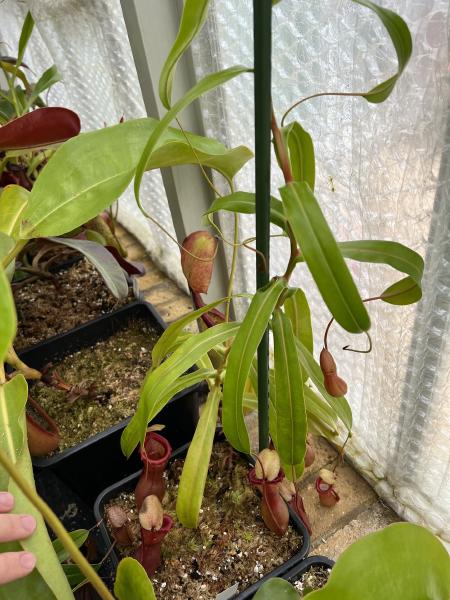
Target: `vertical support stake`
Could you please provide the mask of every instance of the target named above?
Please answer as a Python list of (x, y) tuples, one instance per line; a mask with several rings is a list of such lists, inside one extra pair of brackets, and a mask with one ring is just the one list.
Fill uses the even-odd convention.
[[(254, 14), (254, 93), (255, 115), (255, 181), (256, 203), (256, 248), (265, 258), (265, 264), (260, 255), (256, 253), (256, 284), (258, 289), (264, 286), (269, 282), (270, 274), (270, 176), (271, 154), (271, 113), (272, 109), (271, 92), (271, 34), (272, 0), (253, 0)], [(267, 329), (258, 348), (258, 412), (259, 434), (259, 450), (268, 447), (269, 437), (269, 333)]]

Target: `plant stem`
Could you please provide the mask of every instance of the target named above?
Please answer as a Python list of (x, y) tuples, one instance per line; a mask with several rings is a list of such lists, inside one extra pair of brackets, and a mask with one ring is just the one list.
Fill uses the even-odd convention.
[[(257, 252), (256, 259), (256, 284), (258, 289), (264, 286), (269, 282), (270, 230), (270, 178), (271, 156), (271, 116), (272, 112), (271, 91), (271, 34), (272, 0), (253, 0), (254, 18), (254, 91), (255, 113), (255, 182), (256, 204), (256, 249), (265, 257), (265, 261), (261, 261), (261, 257)], [(258, 347), (258, 402), (259, 450), (268, 447), (269, 435), (268, 397), (269, 393), (269, 333), (267, 328)]]
[[(225, 319), (227, 323), (229, 321), (233, 290), (235, 274), (236, 270), (237, 260), (239, 241), (239, 217), (238, 213), (234, 213), (234, 229), (233, 244), (232, 257), (229, 278), (228, 284), (227, 295), (229, 299), (226, 304), (225, 315)], [(229, 181), (230, 188), (230, 192), (234, 194), (234, 187), (232, 181)]]
[(0, 464), (7, 472), (28, 499), (40, 512), (48, 524), (53, 530), (74, 562), (78, 564), (79, 568), (95, 589), (103, 600), (115, 600), (109, 591), (99, 576), (79, 550), (75, 544), (67, 531), (48, 505), (42, 500), (22, 476), (14, 464), (2, 449), (0, 449)]
[(286, 118), (290, 112), (304, 102), (318, 97), (331, 96), (357, 97), (365, 96), (364, 92), (319, 92), (306, 97), (302, 98), (289, 107), (282, 117), (281, 124), (283, 127)]
[(3, 268), (6, 268), (18, 255), (26, 245), (29, 241), (28, 239), (24, 240), (20, 240), (16, 242), (16, 244), (9, 254), (8, 254), (3, 258), (2, 263)]

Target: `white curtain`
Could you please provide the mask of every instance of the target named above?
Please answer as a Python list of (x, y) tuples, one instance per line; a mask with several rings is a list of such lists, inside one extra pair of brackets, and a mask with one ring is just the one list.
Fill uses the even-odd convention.
[[(371, 105), (362, 100), (337, 97), (313, 99), (291, 113), (313, 136), (317, 161), (316, 194), (338, 240), (394, 239), (412, 247), (425, 258), (424, 297), (419, 305), (396, 307), (380, 302), (371, 303), (373, 350), (369, 355), (341, 351), (343, 344), (365, 347), (367, 340), (355, 338), (334, 325), (329, 338), (341, 374), (349, 383), (348, 397), (354, 413), (355, 434), (348, 452), (375, 488), (404, 518), (426, 524), (446, 541), (450, 541), (450, 368), (449, 315), (450, 293), (450, 129), (448, 57), (448, 0), (378, 0), (379, 4), (399, 12), (410, 26), (414, 41), (414, 54), (392, 97), (383, 105)], [(273, 89), (275, 111), (280, 115), (299, 98), (320, 91), (364, 91), (396, 71), (395, 52), (384, 29), (374, 13), (347, 0), (283, 0), (274, 8)], [(215, 0), (207, 24), (194, 48), (198, 76), (234, 64), (252, 65), (252, 0)], [(252, 131), (253, 80), (249, 74), (229, 83), (224, 90), (209, 95), (202, 104), (208, 132), (233, 145), (244, 143), (253, 146)], [(351, 263), (351, 269), (364, 297), (375, 296), (400, 277), (389, 268)], [(298, 267), (293, 282), (306, 290), (313, 311), (317, 354), (329, 316), (305, 267)], [(238, 280), (239, 292), (254, 286), (254, 254), (243, 251)], [(272, 244), (271, 270), (274, 274), (283, 272), (289, 252), (284, 241), (274, 237)], [(247, 166), (238, 178), (238, 190), (253, 191), (253, 165)], [(241, 218), (241, 239), (250, 237), (254, 231), (253, 217)], [(283, 182), (274, 163), (273, 193)], [(222, 224), (230, 237), (228, 221)]]
[[(450, 129), (448, 55), (448, 0), (377, 0), (403, 15), (413, 32), (414, 55), (391, 98), (382, 105), (368, 105), (364, 100), (334, 97), (312, 100), (291, 114), (313, 135), (317, 159), (317, 195), (338, 239), (397, 239), (421, 253), (426, 261), (423, 301), (418, 305), (397, 308), (380, 302), (371, 304), (373, 351), (370, 355), (352, 354), (339, 349), (347, 343), (363, 347), (365, 340), (351, 337), (337, 326), (332, 329), (330, 343), (342, 375), (349, 383), (349, 397), (355, 417), (355, 433), (349, 453), (379, 493), (405, 518), (426, 524), (445, 540), (450, 541), (450, 367), (449, 316), (450, 293)], [(14, 54), (23, 16), (30, 6), (38, 26), (25, 60), (37, 74), (55, 61), (64, 79), (51, 93), (50, 102), (71, 107), (80, 114), (84, 128), (90, 129), (145, 114), (118, 0), (4, 0), (0, 5), (0, 53)], [(384, 29), (373, 13), (347, 0), (283, 0), (274, 8), (274, 104), (278, 115), (300, 97), (316, 92), (366, 90), (395, 71), (395, 54)], [(198, 76), (235, 63), (252, 64), (252, 0), (213, 0), (211, 14), (193, 51)], [(201, 104), (208, 133), (231, 145), (246, 144), (252, 147), (252, 76), (247, 74), (226, 85), (220, 92), (209, 94)], [(140, 218), (130, 192), (121, 203), (121, 218), (172, 276), (181, 282), (177, 249), (159, 231)], [(351, 268), (364, 296), (376, 295), (399, 277), (388, 268), (351, 263)], [(298, 267), (293, 282), (306, 290), (313, 310), (317, 353), (329, 316), (305, 267)], [(161, 223), (173, 230), (160, 174), (148, 175), (145, 190), (146, 204)], [(253, 288), (254, 254), (243, 251), (237, 276), (237, 292)], [(282, 239), (272, 239), (272, 273), (280, 273), (285, 265), (287, 249)], [(238, 177), (238, 190), (253, 190), (253, 164), (249, 164)], [(241, 239), (254, 235), (253, 218), (241, 218)], [(283, 182), (274, 165), (273, 193)], [(227, 220), (222, 224), (231, 239)]]
[[(62, 77), (62, 82), (55, 85), (48, 94), (48, 104), (54, 106), (58, 105), (73, 109), (80, 115), (83, 130), (96, 129), (118, 123), (120, 118), (130, 119), (147, 116), (144, 105), (119, 0), (3, 0), (0, 4), (0, 54), (16, 56), (21, 27), (27, 10), (31, 10), (36, 26), (23, 60), (34, 72), (29, 76), (32, 81), (51, 65), (56, 64)], [(179, 251), (176, 245), (157, 227), (145, 219), (138, 209), (131, 188), (123, 196), (119, 204), (119, 221), (137, 236), (149, 252), (156, 263), (184, 288), (185, 282), (179, 263)], [(171, 234), (175, 234), (162, 179), (158, 171), (145, 174), (142, 190), (144, 206)]]

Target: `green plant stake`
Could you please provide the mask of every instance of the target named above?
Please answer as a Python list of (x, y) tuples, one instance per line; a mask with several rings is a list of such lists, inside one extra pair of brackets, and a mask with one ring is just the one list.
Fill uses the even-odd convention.
[[(270, 273), (270, 188), (271, 144), (271, 114), (272, 110), (271, 91), (271, 41), (272, 29), (271, 25), (272, 9), (272, 0), (254, 0), (254, 88), (255, 110), (255, 157), (256, 229), (256, 280), (257, 290), (268, 284)], [(258, 413), (259, 435), (259, 450), (266, 448), (269, 442), (269, 330), (266, 329), (259, 346), (257, 355), (258, 373)]]

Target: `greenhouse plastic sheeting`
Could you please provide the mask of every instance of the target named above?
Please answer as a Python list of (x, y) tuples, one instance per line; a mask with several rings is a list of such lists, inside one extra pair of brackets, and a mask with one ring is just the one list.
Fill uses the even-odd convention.
[[(288, 120), (298, 120), (313, 137), (317, 159), (316, 194), (338, 240), (360, 239), (397, 239), (421, 253), (425, 257), (424, 298), (419, 305), (396, 307), (380, 302), (371, 303), (373, 351), (368, 355), (341, 351), (343, 345), (366, 348), (366, 336), (352, 336), (334, 325), (328, 340), (342, 376), (348, 381), (356, 433), (349, 447), (350, 455), (380, 494), (405, 518), (424, 523), (446, 540), (450, 541), (450, 346), (449, 338), (450, 270), (450, 184), (449, 145), (448, 0), (386, 0), (379, 3), (400, 13), (411, 28), (414, 41), (414, 55), (391, 98), (382, 105), (369, 104), (361, 98), (325, 97), (308, 101), (292, 112)], [(322, 91), (366, 91), (396, 71), (395, 52), (384, 29), (374, 13), (347, 0), (283, 0), (274, 7), (273, 74), (274, 107), (279, 116), (299, 98)], [(195, 62), (198, 76), (234, 64), (252, 64), (252, 2), (248, 0), (213, 0), (211, 13), (195, 48)], [(245, 75), (228, 83), (222, 91), (210, 94), (201, 102), (207, 131), (227, 143), (252, 145), (252, 75)], [(377, 295), (400, 277), (392, 269), (349, 261), (350, 268), (365, 297)], [(330, 316), (304, 266), (299, 266), (292, 281), (307, 292), (314, 315), (316, 356), (321, 349), (323, 332)], [(238, 291), (246, 291), (253, 280), (254, 254), (244, 250), (238, 277)], [(273, 274), (284, 272), (288, 253), (287, 241), (273, 238), (271, 268)], [(237, 190), (254, 190), (252, 163), (238, 176)], [(241, 217), (241, 240), (255, 235), (253, 217)], [(282, 177), (273, 163), (273, 194), (282, 183)], [(223, 228), (231, 239), (230, 219), (223, 220)]]

